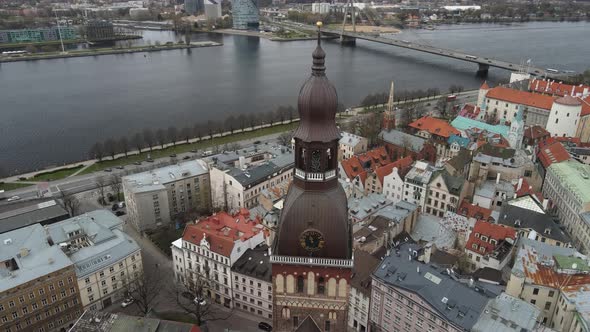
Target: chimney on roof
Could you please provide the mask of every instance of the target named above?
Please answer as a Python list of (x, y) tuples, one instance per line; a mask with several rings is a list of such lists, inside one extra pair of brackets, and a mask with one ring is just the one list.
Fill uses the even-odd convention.
[(523, 181), (523, 179), (521, 176), (518, 181), (517, 190), (518, 191), (521, 189)]
[(502, 174), (498, 172), (497, 175), (496, 180), (496, 184), (499, 184), (501, 175)]
[(544, 200), (543, 198), (542, 207), (543, 205), (543, 210), (547, 210), (548, 209), (548, 205), (549, 201), (546, 197)]

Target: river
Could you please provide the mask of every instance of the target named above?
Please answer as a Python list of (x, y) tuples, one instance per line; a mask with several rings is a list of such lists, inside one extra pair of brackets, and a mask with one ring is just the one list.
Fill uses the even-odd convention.
[[(181, 127), (213, 119), (220, 120), (231, 114), (270, 111), (281, 105), (295, 105), (300, 86), (310, 73), (311, 57), (315, 41), (275, 42), (254, 37), (195, 34), (192, 40), (210, 40), (222, 42), (225, 46), (184, 50), (10, 63), (0, 64), (0, 167), (13, 173), (85, 159), (90, 146), (97, 141), (135, 134), (145, 128)], [(342, 47), (335, 41), (325, 42), (327, 74), (336, 87), (341, 101), (345, 106), (357, 105), (367, 93), (387, 92), (390, 80), (395, 80), (397, 90), (438, 88), (444, 91), (451, 85), (458, 84), (468, 89), (478, 87), (483, 80), (475, 76), (477, 68), (474, 64), (358, 40), (356, 47)], [(585, 42), (590, 23), (533, 23), (509, 25), (488, 24), (444, 26), (432, 31), (422, 30), (405, 30), (396, 38), (448, 48), (460, 49), (476, 55), (501, 59), (518, 63), (530, 58), (536, 66), (581, 71), (588, 67), (587, 55), (590, 51), (590, 44)], [(168, 31), (144, 31), (144, 39), (134, 43), (177, 41), (183, 37)], [(507, 79), (510, 73), (492, 68), (487, 79), (491, 84)]]

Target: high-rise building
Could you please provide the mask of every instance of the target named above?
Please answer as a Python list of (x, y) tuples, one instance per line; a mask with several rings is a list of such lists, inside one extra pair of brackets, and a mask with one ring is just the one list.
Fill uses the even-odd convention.
[(344, 191), (338, 180), (338, 166), (337, 157), (340, 134), (335, 122), (337, 103), (336, 90), (325, 75), (325, 53), (322, 49), (318, 33), (318, 44), (313, 54), (312, 74), (302, 87), (298, 99), (298, 109), (301, 121), (294, 134), (295, 146), (295, 170), (293, 182), (286, 197), (271, 255), (273, 290), (273, 328), (277, 331), (345, 331), (347, 327), (347, 315), (353, 263), (351, 226), (347, 214), (347, 199)]
[(258, 4), (257, 0), (232, 0), (232, 10), (233, 28), (243, 30), (253, 29), (257, 29), (259, 25), (259, 11)]
[(185, 11), (189, 14), (193, 15), (203, 11), (203, 5), (204, 1), (202, 0), (185, 0)]

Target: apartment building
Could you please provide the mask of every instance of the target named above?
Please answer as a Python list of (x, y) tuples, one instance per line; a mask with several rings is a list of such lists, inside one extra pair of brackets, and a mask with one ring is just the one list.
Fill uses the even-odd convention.
[(471, 270), (490, 268), (496, 270), (502, 270), (509, 262), (517, 237), (516, 231), (512, 228), (507, 226), (489, 223), (485, 221), (477, 221), (474, 226), (465, 247), (465, 252), (471, 264)]
[(231, 268), (238, 259), (249, 249), (252, 249), (265, 242), (264, 226), (259, 218), (251, 219), (249, 211), (241, 208), (237, 214), (232, 214), (221, 212), (186, 226), (182, 237), (172, 243), (172, 250), (175, 279), (183, 284), (193, 292), (197, 287), (204, 288), (204, 294), (197, 294), (211, 299), (218, 303), (230, 308), (234, 307), (233, 298), (233, 286)]
[(453, 176), (445, 170), (441, 170), (433, 175), (427, 189), (427, 197), (426, 201), (425, 212), (442, 218), (447, 211), (454, 212), (456, 211), (460, 203), (467, 194), (467, 188), (464, 177), (458, 176)]
[(572, 248), (554, 246), (526, 238), (520, 238), (518, 245), (518, 251), (506, 290), (508, 294), (517, 297), (538, 307), (541, 311), (539, 320), (542, 324), (558, 331), (587, 331), (588, 321), (588, 308), (585, 304), (590, 280), (590, 269), (588, 265), (588, 258)]
[(107, 210), (97, 210), (46, 226), (48, 240), (60, 249), (71, 261), (75, 267), (77, 286), (80, 290), (80, 296), (85, 310), (101, 310), (124, 299), (130, 284), (143, 273), (143, 267), (140, 246), (129, 236), (123, 232), (123, 221)]
[(236, 211), (241, 208), (253, 208), (259, 204), (259, 197), (262, 191), (292, 181), (293, 177), (293, 151), (287, 148), (277, 146), (268, 148), (245, 156), (238, 154), (223, 154), (218, 156), (215, 162), (211, 164), (211, 182), (213, 206), (228, 211)]
[(402, 189), (402, 199), (413, 204), (418, 205), (423, 212), (426, 211), (426, 205), (429, 185), (433, 176), (438, 169), (424, 161), (416, 161), (410, 171), (406, 175), (404, 181), (404, 185)]
[(341, 133), (341, 137), (339, 141), (338, 162), (344, 159), (348, 159), (355, 155), (363, 153), (367, 151), (368, 142), (367, 138), (357, 135), (343, 131)]
[(82, 312), (82, 305), (79, 291), (76, 281), (76, 274), (74, 265), (58, 246), (50, 245), (47, 240), (44, 228), (39, 223), (0, 234), (0, 331), (33, 331), (38, 332), (66, 330), (78, 319)]
[(348, 312), (348, 327), (358, 332), (364, 332), (369, 331), (369, 314), (371, 294), (371, 276), (373, 272), (379, 265), (381, 261), (378, 257), (362, 250), (357, 250), (354, 255), (354, 262), (353, 275), (351, 279), (349, 307)]
[(478, 292), (475, 288), (471, 288), (450, 277), (446, 270), (430, 264), (424, 264), (416, 259), (419, 255), (420, 247), (412, 244), (403, 244), (388, 256), (384, 257), (380, 265), (374, 272), (372, 277), (370, 319), (372, 327), (370, 331), (438, 331), (442, 332), (463, 331), (469, 331), (475, 324), (492, 296), (485, 292)]
[(393, 129), (391, 130), (382, 130), (379, 135), (380, 142), (384, 147), (393, 160), (410, 156), (415, 160), (425, 160), (431, 162), (435, 162), (437, 157), (436, 148), (424, 138), (412, 135), (398, 130)]
[(272, 321), (272, 291), (271, 270), (269, 248), (266, 244), (262, 244), (254, 248), (247, 249), (239, 259), (232, 265), (231, 269), (233, 281), (233, 299), (235, 308), (259, 317), (260, 319), (265, 320)]
[(590, 252), (590, 225), (582, 220), (581, 213), (590, 211), (590, 165), (583, 164), (573, 160), (568, 160), (558, 163), (553, 163), (547, 169), (546, 175), (543, 187), (543, 195), (550, 200), (553, 207), (552, 211), (556, 212), (560, 219), (560, 223), (566, 227), (568, 233), (571, 235), (573, 243), (581, 252), (586, 253)]
[(181, 163), (123, 177), (122, 185), (128, 212), (128, 220), (139, 232), (170, 224), (174, 217), (188, 211), (210, 211), (212, 206), (211, 201), (210, 179), (208, 167), (203, 160), (195, 160)]
[(436, 149), (436, 158), (449, 158), (454, 156), (459, 151), (451, 151), (448, 141), (452, 135), (461, 135), (460, 131), (455, 128), (445, 120), (426, 116), (413, 122), (408, 125), (412, 134), (425, 139), (432, 143)]
[(404, 177), (411, 167), (413, 163), (413, 159), (409, 156), (379, 167), (378, 167), (373, 171), (368, 171), (366, 177), (364, 189), (365, 189), (365, 194), (374, 193), (383, 193), (385, 186), (385, 178), (390, 174), (395, 171), (398, 177)]

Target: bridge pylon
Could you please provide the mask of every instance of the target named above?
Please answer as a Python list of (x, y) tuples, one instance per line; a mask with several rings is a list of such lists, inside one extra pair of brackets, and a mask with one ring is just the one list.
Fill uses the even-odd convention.
[(343, 35), (347, 31), (345, 30), (347, 18), (349, 11), (350, 10), (353, 32), (356, 33), (356, 27), (355, 20), (356, 22), (355, 8), (353, 4), (352, 0), (348, 0), (345, 9), (344, 17), (340, 37), (340, 43), (343, 45), (350, 45), (354, 46), (356, 43), (356, 38)]
[(478, 66), (477, 76), (482, 77), (484, 77), (488, 75), (489, 67), (489, 65), (487, 64), (479, 63)]

